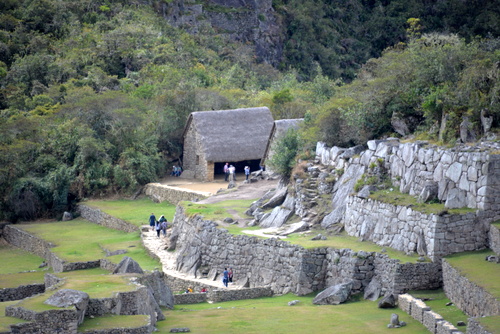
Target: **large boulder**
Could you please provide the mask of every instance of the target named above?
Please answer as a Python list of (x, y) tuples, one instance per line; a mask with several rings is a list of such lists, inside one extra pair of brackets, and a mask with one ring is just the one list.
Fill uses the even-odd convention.
[(380, 297), (382, 286), (378, 279), (374, 278), (373, 278), (368, 285), (365, 290), (364, 295), (364, 299), (375, 301)]
[(283, 187), (276, 192), (273, 197), (269, 199), (269, 201), (262, 206), (262, 210), (263, 208), (264, 210), (274, 208), (282, 204), (285, 200), (287, 193), (287, 188)]
[(140, 266), (136, 261), (131, 258), (125, 255), (113, 272), (113, 274), (135, 273), (139, 274), (143, 274), (144, 272)]
[(313, 300), (313, 304), (320, 305), (337, 305), (346, 301), (349, 298), (353, 285), (352, 281), (347, 283), (339, 284), (329, 287), (318, 294)]
[(286, 221), (292, 216), (294, 212), (291, 210), (285, 208), (279, 207), (275, 207), (269, 216), (263, 217), (261, 221), (260, 222), (260, 226), (263, 228), (267, 228), (271, 227), (275, 228), (280, 227), (285, 224)]
[(292, 224), (286, 227), (286, 229), (278, 233), (278, 234), (282, 236), (286, 236), (290, 234), (300, 232), (305, 231), (309, 229), (309, 225), (307, 222), (301, 221), (300, 222)]
[(438, 198), (438, 194), (439, 186), (437, 182), (426, 182), (418, 198), (419, 202), (425, 203)]
[(74, 306), (77, 312), (78, 324), (79, 326), (83, 321), (85, 316), (85, 312), (87, 308), (89, 300), (89, 295), (86, 293), (81, 291), (70, 289), (61, 289), (56, 292), (43, 303), (62, 308), (67, 307)]
[(381, 308), (395, 308), (396, 306), (396, 299), (394, 295), (393, 294), (389, 294), (385, 296), (378, 302), (378, 307)]

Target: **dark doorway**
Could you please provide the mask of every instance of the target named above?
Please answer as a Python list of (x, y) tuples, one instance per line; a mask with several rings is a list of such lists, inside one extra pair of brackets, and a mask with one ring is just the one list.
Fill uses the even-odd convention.
[[(260, 164), (260, 159), (258, 160), (249, 160), (241, 161), (237, 162), (227, 161), (229, 164), (235, 166), (237, 175), (238, 174), (240, 174), (244, 173), (244, 168), (245, 166), (249, 166), (251, 172), (256, 171), (260, 169), (259, 162)], [(224, 174), (223, 173), (223, 168), (226, 162), (216, 162), (214, 165), (214, 172), (215, 176)]]

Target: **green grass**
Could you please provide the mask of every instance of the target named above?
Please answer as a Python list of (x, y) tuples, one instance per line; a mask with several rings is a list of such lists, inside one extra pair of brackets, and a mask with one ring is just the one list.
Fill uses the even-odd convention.
[(447, 261), (464, 276), (479, 286), (485, 289), (497, 299), (500, 299), (500, 265), (492, 262), (485, 261), (485, 256), (493, 254), (492, 250), (487, 249), (485, 250), (470, 252), (465, 252), (451, 255), (445, 258)]
[(0, 288), (14, 288), (22, 285), (37, 284), (44, 283), (44, 278), (45, 272), (37, 271), (36, 272), (18, 273), (8, 274), (4, 274), (0, 275)]
[(122, 328), (133, 328), (147, 325), (149, 319), (147, 315), (106, 315), (90, 319), (91, 318), (86, 318), (82, 325), (78, 327), (78, 332), (95, 331), (100, 330)]
[(408, 194), (401, 193), (398, 189), (391, 190), (380, 190), (375, 192), (370, 195), (370, 198), (376, 200), (386, 203), (394, 205), (405, 206), (411, 206), (412, 210), (419, 211), (425, 214), (438, 214), (443, 213), (446, 211), (450, 214), (464, 214), (470, 212), (475, 212), (476, 209), (465, 208), (453, 209), (446, 209), (443, 203), (422, 203), (418, 202), (416, 198)]
[(488, 317), (484, 317), (476, 318), (477, 321), (487, 330), (492, 333), (500, 333), (500, 316), (492, 316)]
[(40, 264), (45, 260), (38, 256), (32, 254), (21, 249), (14, 247), (5, 245), (1, 245), (0, 248), (0, 274), (19, 273), (19, 272), (36, 270), (37, 271), (41, 271), (44, 269), (38, 268)]
[(135, 233), (128, 233), (111, 229), (95, 224), (89, 222), (81, 218), (66, 222), (57, 222), (41, 223), (22, 225), (17, 225), (28, 232), (56, 245), (51, 251), (61, 258), (69, 262), (76, 262), (91, 261), (101, 259), (105, 257), (104, 248), (109, 250), (126, 249), (127, 253), (123, 255), (119, 255), (106, 258), (117, 263), (125, 256), (129, 256), (138, 262), (143, 269), (150, 270), (161, 267), (159, 262), (151, 258), (146, 252), (140, 240), (139, 232)]
[[(446, 306), (450, 301), (446, 296), (443, 290), (439, 289), (440, 290), (427, 290), (409, 291), (408, 293), (417, 298), (421, 298), (422, 299), (427, 298), (430, 300), (425, 300), (426, 305), (430, 307), (432, 311), (433, 311), (439, 314), (446, 320), (456, 326), (457, 322), (460, 321), (468, 322), (468, 316), (464, 313), (457, 307), (454, 305)], [(465, 333), (465, 327), (460, 327), (461, 331)]]
[(12, 324), (21, 323), (28, 322), (26, 321), (18, 318), (10, 317), (5, 316), (5, 309), (7, 306), (16, 304), (19, 301), (11, 301), (7, 302), (0, 302), (0, 332), (5, 332), (9, 333), (10, 331), (10, 325)]
[[(387, 327), (392, 313), (397, 313), (401, 321), (405, 321), (408, 325), (397, 330), (398, 334), (410, 333), (415, 334), (421, 334), (428, 333), (424, 326), (399, 309), (379, 309), (375, 302), (360, 300), (338, 305), (330, 305), (320, 306), (312, 304), (313, 296), (298, 297), (291, 294), (282, 296), (211, 304), (176, 305), (174, 310), (163, 311), (167, 320), (156, 323), (160, 332), (167, 332), (174, 327), (189, 327), (192, 332), (208, 334), (215, 333), (310, 333), (365, 334), (387, 333)], [(287, 303), (293, 300), (301, 300), (296, 306), (288, 306)]]
[(246, 211), (255, 200), (251, 199), (249, 200), (230, 200), (209, 204), (200, 204), (189, 202), (182, 202), (183, 207), (184, 206), (187, 216), (201, 215), (207, 220), (222, 220), (227, 217), (234, 217), (234, 213), (242, 217), (247, 217), (244, 212)]
[(154, 212), (158, 220), (162, 214), (166, 217), (168, 221), (172, 221), (174, 216), (176, 207), (168, 202), (155, 203), (148, 198), (142, 198), (137, 200), (125, 200), (99, 201), (89, 201), (80, 203), (96, 208), (98, 208), (103, 211), (114, 217), (121, 219), (137, 226), (145, 225), (149, 225), (149, 215)]

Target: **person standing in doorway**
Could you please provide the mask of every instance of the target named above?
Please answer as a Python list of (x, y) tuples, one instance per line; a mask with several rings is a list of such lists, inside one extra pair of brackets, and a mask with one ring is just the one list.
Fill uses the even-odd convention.
[(224, 175), (224, 179), (226, 183), (228, 181), (229, 173), (229, 163), (226, 163), (223, 168)]
[(248, 180), (250, 173), (250, 168), (249, 166), (245, 166), (244, 168), (244, 172), (245, 174), (246, 180)]
[(225, 287), (228, 287), (229, 276), (229, 272), (228, 272), (227, 268), (224, 268), (223, 275), (223, 283)]
[(235, 167), (232, 165), (230, 165), (229, 170), (229, 181), (236, 181), (235, 172)]

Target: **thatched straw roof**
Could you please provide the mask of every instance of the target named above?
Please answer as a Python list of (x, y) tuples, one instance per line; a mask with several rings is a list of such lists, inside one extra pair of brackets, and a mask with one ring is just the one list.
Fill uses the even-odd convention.
[(278, 138), (285, 134), (287, 130), (291, 128), (298, 129), (300, 125), (304, 120), (303, 117), (299, 119), (286, 119), (278, 120), (274, 121), (273, 127), (271, 131), (261, 163), (265, 166), (265, 160), (269, 158), (271, 147)]
[(250, 108), (227, 110), (194, 112), (189, 115), (184, 134), (184, 138), (191, 124), (193, 124), (199, 138), (207, 161), (220, 162), (230, 162), (262, 159), (270, 133), (274, 123), (272, 115), (267, 107), (259, 107), (257, 108)]

